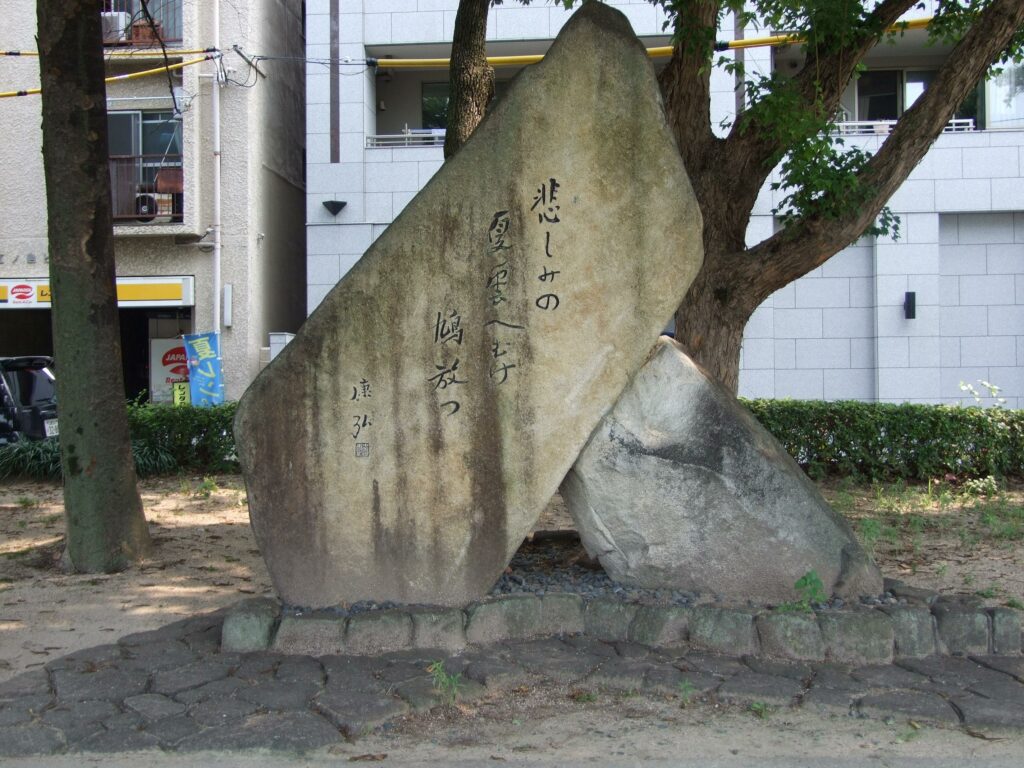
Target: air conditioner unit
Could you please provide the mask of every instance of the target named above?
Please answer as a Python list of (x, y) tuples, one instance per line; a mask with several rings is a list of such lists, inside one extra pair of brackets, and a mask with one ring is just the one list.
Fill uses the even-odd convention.
[(130, 15), (125, 12), (104, 12), (101, 14), (102, 20), (103, 42), (106, 44), (114, 44), (126, 41), (130, 24)]
[(169, 223), (173, 220), (171, 195), (155, 193), (138, 193), (135, 199), (135, 218), (140, 223)]

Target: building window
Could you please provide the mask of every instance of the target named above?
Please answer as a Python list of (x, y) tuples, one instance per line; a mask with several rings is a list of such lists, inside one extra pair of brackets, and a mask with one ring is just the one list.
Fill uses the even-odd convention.
[(986, 85), (986, 101), (989, 127), (997, 129), (1024, 129), (1024, 64), (1007, 64), (1001, 73), (991, 78)]
[(449, 82), (440, 82), (438, 83), (423, 83), (421, 101), (422, 129), (445, 129), (447, 125), (447, 114), (449, 95)]
[[(851, 119), (851, 106), (855, 107), (855, 120), (865, 123), (895, 121), (921, 97), (934, 80), (938, 71), (931, 69), (908, 69), (904, 70), (869, 70), (861, 74), (852, 86), (853, 104), (844, 96), (844, 119)], [(971, 120), (975, 126), (981, 129), (985, 111), (981, 106), (985, 87), (979, 86), (967, 97), (953, 117), (957, 120)]]
[(170, 112), (144, 111), (110, 111), (108, 115), (108, 138), (114, 219), (123, 223), (140, 223), (181, 221), (183, 212), (183, 187), (181, 118)]
[(857, 116), (860, 121), (897, 120), (900, 114), (899, 84), (900, 72), (895, 70), (872, 70), (862, 73), (857, 82)]

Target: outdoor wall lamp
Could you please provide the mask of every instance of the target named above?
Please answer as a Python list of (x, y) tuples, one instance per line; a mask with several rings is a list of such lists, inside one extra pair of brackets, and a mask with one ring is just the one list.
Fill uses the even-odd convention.
[(330, 212), (332, 216), (336, 216), (347, 204), (347, 201), (330, 200), (326, 200), (321, 204)]
[(905, 317), (907, 319), (916, 319), (916, 292), (905, 292), (905, 300), (903, 305)]

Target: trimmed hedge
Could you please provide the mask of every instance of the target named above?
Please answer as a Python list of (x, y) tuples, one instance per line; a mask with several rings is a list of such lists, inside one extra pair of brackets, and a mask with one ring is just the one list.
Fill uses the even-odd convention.
[[(239, 468), (236, 455), (232, 427), (236, 403), (209, 408), (141, 404), (130, 402), (127, 407), (132, 446), (132, 452), (137, 474), (142, 477), (180, 473), (208, 474), (237, 472)], [(0, 478), (17, 477), (60, 480), (61, 476), (59, 438), (40, 441), (21, 441), (0, 447)]]
[(169, 454), (175, 466), (172, 471), (188, 473), (212, 473), (235, 472), (239, 469), (234, 445), (233, 426), (236, 403), (230, 402), (216, 407), (179, 407), (130, 403), (128, 407), (129, 427), (133, 442), (157, 448)]
[[(742, 401), (812, 477), (849, 476), (872, 480), (937, 478), (950, 473), (959, 477), (1024, 476), (1024, 411), (952, 406), (780, 400)], [(129, 403), (128, 412), (136, 467), (140, 476), (180, 473), (206, 474), (238, 471), (232, 428), (235, 403), (210, 408), (178, 407)], [(0, 447), (0, 476), (59, 477), (59, 453), (55, 439), (35, 443), (25, 442)]]
[(868, 403), (849, 401), (750, 400), (742, 401), (812, 477), (819, 478), (827, 475), (852, 476), (874, 480), (902, 478), (923, 480), (953, 474), (959, 477), (1024, 476), (1024, 411), (1002, 409), (937, 405)]

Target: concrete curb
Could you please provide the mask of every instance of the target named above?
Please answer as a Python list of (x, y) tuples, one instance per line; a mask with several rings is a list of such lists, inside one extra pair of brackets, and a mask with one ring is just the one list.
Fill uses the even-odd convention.
[(458, 608), (405, 607), (347, 615), (327, 611), (285, 612), (276, 600), (261, 598), (243, 600), (228, 610), (223, 623), (221, 646), (223, 652), (273, 651), (290, 654), (371, 656), (390, 651), (435, 649), (458, 650), (466, 645), (579, 634), (602, 641), (632, 641), (652, 647), (683, 647), (729, 654), (803, 661), (826, 661), (847, 664), (882, 664), (934, 655), (1021, 655), (1021, 613), (1003, 608), (984, 609), (971, 600), (940, 598), (903, 604), (814, 611), (738, 608), (703, 605), (694, 607), (638, 605), (605, 597), (588, 601), (572, 594), (528, 595), (499, 596)]

